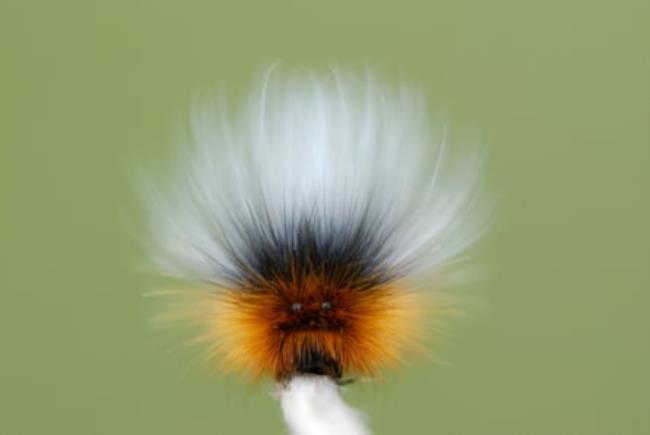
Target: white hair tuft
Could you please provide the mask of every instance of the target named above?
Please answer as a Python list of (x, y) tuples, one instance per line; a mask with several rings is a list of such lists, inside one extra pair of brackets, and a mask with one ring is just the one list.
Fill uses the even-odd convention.
[(476, 151), (452, 152), (446, 125), (432, 128), (422, 95), (408, 86), (386, 87), (369, 74), (357, 75), (334, 72), (320, 77), (306, 73), (284, 74), (270, 69), (239, 115), (231, 118), (222, 104), (200, 104), (195, 107), (191, 128), (192, 150), (181, 162), (182, 173), (169, 194), (152, 193), (150, 201), (158, 266), (171, 276), (228, 284), (246, 279), (247, 274), (264, 274), (268, 256), (282, 257), (283, 253), (264, 251), (302, 249), (305, 229), (313, 250), (318, 251), (319, 259), (357, 248), (355, 261), (363, 261), (368, 273), (382, 273), (390, 278), (428, 274), (455, 259), (478, 238), (485, 220), (476, 194), (483, 154)]

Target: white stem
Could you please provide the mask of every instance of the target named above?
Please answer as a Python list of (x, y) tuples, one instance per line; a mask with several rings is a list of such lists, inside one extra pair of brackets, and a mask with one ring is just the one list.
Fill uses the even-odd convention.
[(370, 435), (369, 431), (365, 426), (365, 418), (359, 411), (348, 406), (342, 399), (339, 393), (339, 387), (333, 380), (326, 376), (294, 376), (287, 385), (282, 386), (280, 392), (280, 398), (283, 414), (291, 435)]

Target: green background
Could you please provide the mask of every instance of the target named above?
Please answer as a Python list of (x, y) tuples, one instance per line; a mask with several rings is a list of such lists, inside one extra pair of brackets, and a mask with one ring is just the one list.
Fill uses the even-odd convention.
[(169, 163), (178, 127), (184, 122), (193, 94), (223, 88), (239, 96), (267, 63), (279, 58), (287, 65), (324, 68), (330, 63), (356, 67), (370, 65), (392, 78), (402, 77), (423, 86), (433, 109), (448, 111), (457, 127), (476, 128), (489, 151), (488, 183), (501, 197), (493, 229), (476, 254), (489, 273), (483, 281), (460, 293), (470, 301), (467, 317), (453, 323), (435, 349), (444, 364), (419, 362), (375, 385), (351, 385), (346, 398), (368, 414), (376, 434), (650, 434), (650, 25), (648, 1), (494, 1), (366, 2), (66, 1), (0, 1), (0, 434), (281, 434), (284, 430), (270, 385), (252, 386), (233, 378), (213, 377), (171, 338), (150, 328), (151, 305), (142, 295), (153, 283), (137, 268), (144, 256), (132, 228), (142, 214), (132, 192), (132, 168)]

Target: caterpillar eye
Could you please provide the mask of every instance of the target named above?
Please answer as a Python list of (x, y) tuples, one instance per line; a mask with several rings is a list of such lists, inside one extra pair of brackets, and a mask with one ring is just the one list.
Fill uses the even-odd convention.
[(327, 301), (326, 301), (321, 304), (321, 308), (324, 310), (328, 310), (332, 308), (332, 306), (331, 302)]
[(294, 302), (291, 307), (292, 311), (295, 313), (299, 312), (301, 310), (302, 306), (300, 303), (296, 302)]

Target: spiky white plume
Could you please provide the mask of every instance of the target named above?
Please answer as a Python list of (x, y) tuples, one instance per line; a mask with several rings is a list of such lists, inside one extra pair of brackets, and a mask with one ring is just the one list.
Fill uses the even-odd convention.
[(448, 145), (449, 136), (445, 124), (432, 129), (422, 95), (405, 85), (395, 88), (383, 86), (368, 74), (358, 76), (339, 73), (317, 76), (307, 74), (283, 75), (269, 71), (242, 112), (232, 120), (221, 104), (199, 104), (193, 114), (191, 151), (181, 163), (184, 167), (169, 195), (151, 194), (151, 215), (154, 224), (155, 256), (163, 272), (179, 277), (226, 284), (239, 278), (243, 268), (256, 268), (250, 253), (258, 238), (296, 243), (296, 228), (304, 219), (311, 222), (316, 244), (326, 246), (333, 237), (351, 237), (351, 231), (367, 231), (372, 239), (375, 266), (397, 276), (414, 276), (435, 271), (460, 255), (478, 236), (484, 221), (477, 204), (477, 184), (482, 157), (478, 152), (453, 152)]

